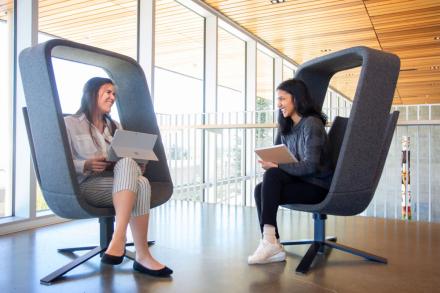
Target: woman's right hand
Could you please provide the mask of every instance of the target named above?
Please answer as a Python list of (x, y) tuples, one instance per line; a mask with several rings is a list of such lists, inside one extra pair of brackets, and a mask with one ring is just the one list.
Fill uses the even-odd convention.
[(278, 168), (278, 164), (271, 162), (260, 160), (257, 161), (261, 164), (261, 167), (265, 170), (267, 170), (271, 168)]
[(107, 162), (105, 157), (103, 156), (99, 157), (97, 157), (90, 159), (86, 160), (84, 166), (84, 171), (101, 172), (103, 172), (106, 168), (108, 166), (108, 162)]

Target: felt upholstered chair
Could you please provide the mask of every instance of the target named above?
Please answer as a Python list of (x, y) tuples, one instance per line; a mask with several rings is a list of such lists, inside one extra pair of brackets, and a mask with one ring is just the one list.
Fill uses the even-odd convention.
[[(159, 160), (150, 162), (144, 175), (149, 179), (152, 191), (151, 205), (152, 209), (164, 203), (172, 196), (173, 187), (157, 122), (144, 73), (138, 63), (131, 58), (122, 55), (85, 45), (65, 40), (52, 40), (24, 50), (20, 55), (19, 61), (27, 107), (24, 111), (33, 158), (34, 168), (45, 200), (52, 211), (60, 217), (72, 219), (99, 218), (100, 228), (100, 244), (96, 246), (62, 249), (58, 251), (72, 251), (91, 249), (88, 253), (75, 259), (70, 263), (41, 279), (42, 284), (50, 284), (64, 274), (92, 257), (105, 251), (113, 234), (114, 214), (114, 208), (101, 208), (93, 206), (86, 201), (84, 195), (80, 191), (67, 138), (66, 130), (60, 104), (52, 63), (52, 57), (100, 67), (114, 80), (118, 87), (118, 98), (116, 103), (122, 126), (128, 130), (156, 134), (158, 138), (154, 150)], [(133, 254), (127, 252), (127, 257), (134, 258)]]
[(336, 237), (325, 238), (325, 222), (327, 215), (346, 216), (356, 215), (362, 212), (367, 208), (373, 197), (380, 178), (389, 149), (398, 117), (398, 112), (390, 113), (400, 67), (400, 61), (398, 57), (392, 54), (364, 47), (353, 47), (312, 60), (301, 65), (295, 77), (303, 80), (308, 86), (312, 98), (321, 109), (330, 80), (336, 72), (362, 66), (349, 118), (339, 118), (335, 120), (329, 134), (329, 139), (332, 146), (332, 156), (335, 169), (329, 192), (324, 200), (320, 203), (311, 205), (301, 204), (291, 204), (283, 206), (289, 209), (313, 213), (314, 225), (314, 239), (308, 240), (283, 242), (284, 245), (311, 244), (307, 252), (295, 270), (300, 273), (307, 273), (317, 253), (322, 252), (326, 246), (364, 257), (369, 260), (386, 263), (387, 259), (336, 243)]

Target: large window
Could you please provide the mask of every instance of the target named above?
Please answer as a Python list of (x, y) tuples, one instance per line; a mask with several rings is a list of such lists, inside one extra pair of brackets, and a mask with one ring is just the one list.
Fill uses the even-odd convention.
[(1, 0), (0, 3), (0, 62), (1, 66), (0, 75), (0, 148), (0, 217), (12, 216), (12, 196), (11, 187), (12, 155), (12, 103), (11, 84), (13, 55), (11, 50), (12, 44), (12, 26), (13, 6), (12, 1)]
[(283, 80), (285, 80), (293, 78), (295, 74), (295, 70), (293, 69), (289, 66), (285, 64), (283, 64), (282, 76)]
[[(263, 124), (273, 124), (275, 118), (274, 115), (274, 73), (275, 59), (259, 49), (257, 49), (256, 62), (256, 86), (255, 109), (255, 113), (253, 116), (253, 122), (258, 125)], [(249, 167), (246, 174), (252, 178), (246, 182), (246, 205), (254, 205), (253, 191), (256, 184), (260, 181), (261, 177), (264, 172), (259, 163), (257, 163), (257, 157), (253, 152), (255, 148), (269, 146), (273, 144), (274, 131), (273, 128), (258, 128), (248, 130), (249, 133), (247, 143), (249, 145), (248, 152), (252, 152), (252, 156), (248, 157), (247, 163)]]
[(204, 64), (204, 18), (174, 1), (168, 0), (157, 0), (156, 5), (155, 46), (155, 64), (154, 93), (155, 109), (157, 113), (169, 114), (184, 113), (203, 113), (203, 86)]
[(201, 200), (203, 193), (203, 130), (198, 126), (202, 124), (205, 118), (202, 114), (204, 110), (203, 92), (204, 70), (204, 29), (205, 19), (199, 15), (176, 2), (171, 0), (156, 0), (155, 22), (155, 60), (153, 93), (155, 109), (161, 128), (162, 137), (167, 153), (167, 157), (174, 185), (178, 186), (174, 198), (194, 200)]
[[(217, 123), (225, 125), (240, 124), (244, 122), (245, 98), (245, 70), (246, 50), (244, 41), (231, 34), (223, 29), (218, 28), (218, 76), (217, 99)], [(245, 129), (224, 129), (214, 133), (210, 136), (216, 136), (217, 143), (213, 144), (215, 153), (210, 156), (215, 159), (217, 189), (215, 194), (217, 195), (216, 202), (242, 205), (244, 202), (244, 182), (241, 178), (244, 174), (244, 170), (243, 161), (245, 148), (244, 143)]]
[[(256, 123), (272, 123), (274, 120), (273, 114), (274, 106), (274, 58), (259, 50), (257, 50), (257, 70), (256, 95)], [(256, 147), (268, 146), (273, 144), (273, 129), (257, 129), (256, 136)]]
[(218, 30), (218, 87), (217, 112), (242, 112), (245, 108), (245, 97), (244, 93), (245, 83), (245, 42), (237, 37), (228, 32), (220, 28)]

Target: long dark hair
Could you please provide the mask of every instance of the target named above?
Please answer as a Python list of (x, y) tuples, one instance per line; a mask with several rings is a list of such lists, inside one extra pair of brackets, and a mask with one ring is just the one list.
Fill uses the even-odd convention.
[[(110, 84), (115, 85), (115, 84), (112, 80), (108, 78), (98, 77), (93, 77), (86, 82), (83, 88), (83, 93), (80, 107), (76, 113), (76, 115), (84, 114), (89, 122), (89, 131), (95, 145), (99, 145), (98, 144), (95, 137), (93, 136), (92, 131), (93, 114), (96, 110), (99, 91), (102, 86), (106, 84)], [(112, 137), (117, 127), (115, 123), (109, 114), (105, 114), (103, 118), (105, 123), (109, 120), (110, 128), (110, 132)]]
[[(321, 120), (325, 126), (327, 121), (327, 116), (319, 110), (312, 100), (306, 85), (302, 80), (296, 79), (289, 79), (282, 82), (277, 88), (277, 90), (282, 90), (288, 93), (292, 96), (292, 102), (294, 103), (295, 109), (301, 117), (315, 116)], [(283, 117), (280, 109), (278, 115), (278, 119), (279, 131), (283, 134), (287, 134), (291, 131), (293, 124), (293, 120), (289, 117)]]

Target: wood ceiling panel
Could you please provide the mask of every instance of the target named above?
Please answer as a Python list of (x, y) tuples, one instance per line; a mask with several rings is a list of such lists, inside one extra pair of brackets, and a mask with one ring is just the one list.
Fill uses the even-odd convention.
[[(206, 3), (295, 61), (301, 63), (337, 50), (360, 45), (392, 52), (400, 56), (403, 70), (400, 76), (395, 97), (395, 103), (439, 101), (440, 87), (440, 72), (431, 69), (432, 66), (440, 66), (440, 40), (434, 40), (436, 36), (440, 37), (440, 0), (419, 0), (415, 1), (393, 0), (320, 0), (314, 1), (300, 0), (296, 1), (288, 0), (284, 3), (272, 5), (266, 0), (243, 1), (239, 0), (205, 0)], [(351, 98), (354, 94), (355, 88), (359, 75), (359, 69), (348, 73), (339, 73), (333, 77), (331, 83), (337, 90)]]
[(47, 34), (98, 47), (117, 52), (135, 58), (137, 45), (137, 0), (67, 0), (63, 1), (59, 0), (39, 0), (39, 30)]
[(0, 8), (9, 8), (9, 9), (13, 7), (13, 1), (11, 0), (0, 0)]
[(7, 20), (8, 16), (7, 15), (12, 12), (13, 8), (13, 1), (11, 0), (0, 0), (0, 20)]
[(436, 36), (440, 36), (440, 1), (422, 0), (424, 1), (398, 1), (383, 0), (379, 1), (367, 1), (366, 4), (379, 39), (384, 50), (392, 52), (398, 55), (401, 59), (402, 69), (398, 83), (398, 89), (403, 103), (413, 103), (418, 100), (421, 103), (435, 103), (439, 101), (440, 93), (440, 71), (431, 69), (432, 66), (440, 65), (440, 41), (435, 39)]

